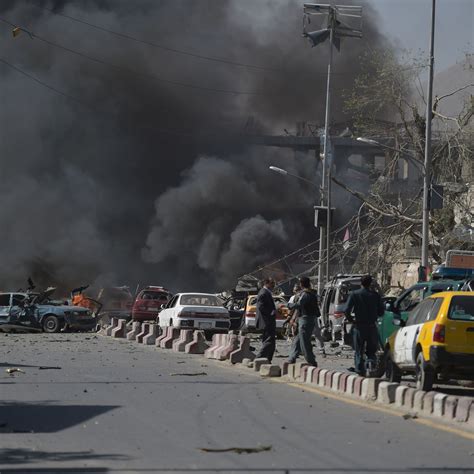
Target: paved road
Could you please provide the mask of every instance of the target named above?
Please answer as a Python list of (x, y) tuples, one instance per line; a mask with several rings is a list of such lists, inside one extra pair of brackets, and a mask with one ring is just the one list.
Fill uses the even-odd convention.
[[(474, 472), (474, 441), (450, 432), (441, 431), (412, 420), (354, 405), (289, 385), (261, 379), (247, 369), (238, 369), (197, 356), (188, 356), (88, 334), (32, 335), (10, 335), (0, 335), (1, 358), (0, 387), (0, 472), (61, 472), (194, 472), (276, 472), (357, 473), (380, 472)], [(271, 451), (248, 454), (202, 452), (199, 448), (257, 447), (272, 446)], [(8, 375), (4, 370), (9, 367), (19, 367), (25, 372)], [(207, 375), (184, 376), (202, 372)]]

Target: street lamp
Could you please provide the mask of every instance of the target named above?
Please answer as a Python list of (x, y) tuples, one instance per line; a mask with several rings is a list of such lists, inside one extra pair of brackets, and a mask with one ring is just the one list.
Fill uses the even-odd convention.
[[(321, 206), (326, 205), (327, 209), (326, 236), (321, 225), (320, 230), (319, 262), (318, 271), (318, 290), (321, 295), (324, 287), (322, 269), (323, 256), (324, 249), (326, 252), (326, 281), (329, 282), (329, 269), (331, 213), (330, 214), (331, 196), (330, 184), (331, 180), (331, 164), (329, 160), (330, 139), (329, 134), (331, 88), (331, 74), (333, 58), (333, 44), (340, 52), (341, 39), (345, 37), (361, 38), (362, 6), (351, 6), (305, 3), (304, 10), (303, 36), (307, 38), (314, 47), (329, 39), (329, 59), (328, 63), (325, 118), (324, 139), (321, 196)], [(306, 32), (306, 22), (310, 23), (310, 18), (314, 15), (325, 16), (327, 20), (326, 28), (310, 32)], [(360, 24), (354, 27), (347, 23), (353, 22), (359, 20)], [(326, 249), (323, 242), (326, 237)], [(324, 198), (326, 194), (326, 204)]]
[(390, 146), (369, 138), (363, 137), (357, 137), (356, 140), (360, 142), (374, 146), (391, 150), (401, 154), (408, 159), (417, 167), (421, 168), (421, 171), (424, 176), (424, 172), (423, 167), (425, 166), (412, 155), (415, 153), (413, 150), (404, 150), (393, 147)]
[(315, 183), (301, 176), (291, 173), (284, 169), (277, 167), (273, 166), (269, 166), (270, 170), (282, 175), (286, 176), (290, 176), (303, 181), (313, 186), (317, 187), (319, 186)]

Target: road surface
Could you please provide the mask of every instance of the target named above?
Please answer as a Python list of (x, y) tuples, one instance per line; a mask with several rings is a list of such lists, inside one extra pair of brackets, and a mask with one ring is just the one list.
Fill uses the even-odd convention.
[[(348, 403), (292, 385), (261, 379), (248, 369), (234, 367), (198, 356), (189, 356), (90, 334), (26, 335), (0, 334), (2, 357), (0, 363), (0, 470), (2, 474), (12, 472), (124, 472), (289, 473), (366, 473), (449, 472), (470, 473), (474, 471), (474, 441), (457, 433), (440, 430), (414, 420)], [(270, 446), (272, 450), (255, 453), (205, 452), (200, 449), (247, 448)], [(5, 370), (13, 367), (23, 370), (9, 375)]]

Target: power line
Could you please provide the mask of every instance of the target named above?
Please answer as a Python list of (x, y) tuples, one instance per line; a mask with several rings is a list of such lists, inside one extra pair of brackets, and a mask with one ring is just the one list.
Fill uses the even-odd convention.
[[(13, 64), (0, 56), (0, 62), (18, 73), (26, 77), (41, 86), (81, 106), (96, 113), (104, 114), (108, 113), (96, 108), (81, 99), (78, 98), (61, 90), (54, 86), (40, 79), (28, 72)], [(161, 129), (153, 128), (153, 131), (160, 134), (189, 137), (203, 137), (208, 136), (203, 134), (200, 135), (195, 133), (188, 133), (177, 130), (169, 129)]]
[(91, 28), (111, 34), (120, 38), (139, 43), (166, 51), (208, 61), (226, 64), (239, 67), (243, 67), (251, 69), (261, 70), (278, 71), (278, 68), (256, 65), (215, 57), (209, 56), (175, 48), (166, 46), (161, 44), (135, 37), (131, 35), (115, 31), (97, 24), (91, 23), (64, 13), (60, 13), (50, 8), (38, 5), (34, 2), (31, 2), (35, 7), (49, 12), (53, 14), (87, 26)]
[(143, 72), (138, 72), (125, 66), (120, 66), (89, 55), (80, 51), (64, 46), (40, 36), (28, 29), (20, 26), (4, 18), (0, 18), (0, 22), (4, 23), (11, 27), (18, 28), (23, 31), (31, 37), (40, 41), (48, 45), (78, 56), (93, 62), (127, 72), (131, 74), (140, 76), (166, 83), (175, 86), (183, 87), (200, 90), (207, 92), (220, 93), (235, 95), (262, 95), (271, 96), (272, 94), (256, 91), (243, 91), (224, 89), (214, 88), (165, 79), (157, 75)]

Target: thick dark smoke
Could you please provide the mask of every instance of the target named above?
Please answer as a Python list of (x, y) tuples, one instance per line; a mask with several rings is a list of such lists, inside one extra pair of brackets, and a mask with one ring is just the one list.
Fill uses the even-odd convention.
[[(316, 237), (310, 215), (302, 220), (300, 210), (310, 210), (316, 193), (298, 182), (268, 172), (268, 165), (275, 164), (311, 178), (316, 174), (317, 163), (313, 156), (297, 156), (291, 151), (249, 147), (239, 138), (250, 115), (266, 132), (282, 133), (283, 127), (293, 131), (296, 120), (323, 120), (326, 61), (325, 48), (311, 49), (301, 37), (302, 2), (284, 0), (139, 0), (99, 0), (69, 1), (14, 0), (1, 2), (1, 17), (30, 30), (38, 36), (128, 70), (97, 63), (33, 39), (24, 33), (13, 40), (10, 26), (0, 24), (1, 58), (80, 102), (75, 102), (35, 82), (4, 64), (0, 64), (2, 97), (1, 128), (2, 184), (0, 188), (0, 257), (3, 264), (0, 289), (20, 287), (31, 274), (42, 284), (60, 284), (64, 289), (98, 280), (113, 283), (165, 284), (173, 288), (217, 289), (233, 284), (235, 277)], [(357, 73), (361, 51), (384, 42), (372, 23), (373, 13), (365, 9), (364, 41), (351, 41), (336, 58), (333, 108), (340, 111), (342, 89), (348, 88)], [(149, 41), (192, 52), (270, 68), (265, 70), (240, 67), (184, 56), (114, 36), (53, 14), (40, 6)], [(252, 92), (260, 94), (229, 94), (173, 85), (149, 76), (215, 89)]]

